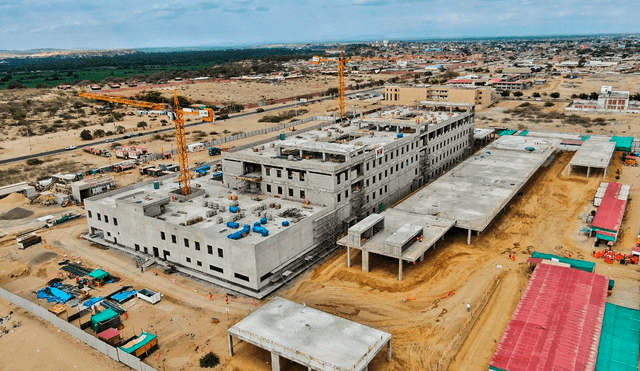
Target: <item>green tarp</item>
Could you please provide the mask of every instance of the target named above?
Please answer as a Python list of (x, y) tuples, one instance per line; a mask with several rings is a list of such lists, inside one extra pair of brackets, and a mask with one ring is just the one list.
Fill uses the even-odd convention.
[(608, 241), (614, 241), (615, 243), (616, 238), (614, 236), (610, 236), (605, 234), (603, 234), (596, 232), (596, 237), (600, 239), (602, 239)]
[(587, 135), (580, 138), (582, 139), (580, 140), (585, 141), (591, 137), (590, 135)]
[(511, 135), (515, 134), (518, 131), (516, 130), (505, 130), (499, 133), (500, 136)]
[(596, 371), (637, 371), (639, 362), (640, 338), (640, 311), (608, 303), (606, 303), (596, 365)]
[(112, 309), (109, 308), (91, 317), (91, 326), (94, 331), (97, 331), (100, 323), (107, 321), (113, 318), (118, 316), (118, 313), (116, 312)]
[(518, 134), (521, 136), (527, 136), (529, 132), (528, 130), (525, 130), (520, 133)]
[[(140, 341), (128, 347), (127, 348), (125, 343), (125, 346), (122, 346), (119, 348), (129, 354), (133, 353), (133, 352), (147, 344), (157, 337), (155, 335), (144, 332), (142, 332), (142, 334), (135, 340), (141, 339)], [(142, 339), (140, 338), (145, 337)]]
[(110, 275), (109, 274), (109, 273), (100, 269), (97, 269), (88, 274), (91, 277), (100, 280), (105, 278)]
[(536, 252), (532, 253), (532, 258), (539, 258), (547, 260), (555, 259), (562, 263), (569, 264), (573, 268), (581, 270), (588, 272), (593, 272), (595, 267), (595, 263), (586, 261), (568, 258), (555, 255)]
[(623, 137), (613, 136), (611, 140), (611, 141), (616, 143), (616, 151), (621, 151), (630, 152), (633, 142), (633, 137)]

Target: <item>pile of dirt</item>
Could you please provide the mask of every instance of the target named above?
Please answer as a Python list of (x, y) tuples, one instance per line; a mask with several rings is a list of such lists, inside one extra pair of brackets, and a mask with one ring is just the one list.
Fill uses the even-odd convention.
[(24, 203), (28, 201), (26, 197), (19, 193), (11, 193), (10, 195), (4, 198), (0, 199), (0, 205), (14, 204), (17, 203)]
[(16, 207), (1, 215), (0, 216), (0, 220), (15, 220), (25, 218), (30, 216), (34, 214), (34, 212), (29, 210), (24, 209), (19, 207)]

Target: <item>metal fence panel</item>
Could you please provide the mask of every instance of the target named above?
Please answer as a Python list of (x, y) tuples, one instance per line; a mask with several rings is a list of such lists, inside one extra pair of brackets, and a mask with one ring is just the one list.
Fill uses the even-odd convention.
[(116, 361), (120, 362), (120, 360), (118, 354), (118, 349), (115, 347), (114, 347), (107, 344), (106, 350), (107, 348), (107, 354), (108, 356)]
[(141, 362), (138, 358), (127, 353), (118, 348), (117, 350), (120, 361), (121, 362), (128, 366), (137, 370), (141, 370)]

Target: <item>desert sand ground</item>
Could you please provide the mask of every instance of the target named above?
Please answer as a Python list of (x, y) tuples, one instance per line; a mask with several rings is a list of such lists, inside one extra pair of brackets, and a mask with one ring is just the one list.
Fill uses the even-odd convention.
[[(29, 138), (19, 137), (11, 137), (0, 142), (0, 158), (7, 158), (56, 149), (71, 145), (82, 146), (87, 144), (79, 138), (80, 131), (86, 129), (92, 131), (101, 128), (105, 130), (115, 130), (116, 126), (123, 125), (129, 133), (137, 131), (136, 123), (141, 120), (148, 122), (149, 126), (145, 131), (151, 131), (163, 128), (159, 120), (150, 122), (147, 117), (125, 116), (124, 120), (102, 126), (98, 124), (75, 130), (63, 131)], [(78, 149), (43, 158), (44, 163), (40, 165), (28, 165), (24, 162), (7, 164), (0, 166), (0, 172), (4, 171), (0, 185), (10, 184), (20, 181), (36, 181), (58, 172), (67, 173), (123, 161), (114, 157), (108, 158), (89, 154)], [(239, 133), (268, 128), (280, 124), (257, 122), (264, 115), (276, 115), (284, 110), (296, 110), (296, 108), (285, 108), (278, 110), (226, 120), (218, 120), (213, 123), (206, 123), (186, 128), (188, 143), (208, 141)], [(97, 148), (108, 149), (115, 155), (112, 149), (115, 145), (131, 145), (142, 146), (155, 153), (176, 148), (175, 137), (172, 132), (124, 140), (121, 135), (114, 136), (114, 142), (96, 146)], [(296, 107), (300, 115), (292, 120), (319, 115), (330, 116), (336, 113), (338, 98)], [(380, 107), (378, 97), (365, 100), (345, 100), (346, 111), (351, 113)], [(275, 136), (277, 131), (263, 136), (257, 136), (225, 144), (222, 148), (227, 148)], [(205, 151), (190, 155), (190, 164), (212, 160)], [(136, 172), (132, 172), (133, 178), (124, 173), (116, 175), (119, 182), (124, 185), (137, 181)], [(319, 122), (311, 122), (298, 128), (316, 125)], [(186, 124), (195, 123), (193, 119)], [(165, 163), (171, 161), (157, 161)]]
[[(346, 318), (390, 332), (393, 336), (394, 357), (390, 363), (381, 355), (375, 358), (370, 370), (435, 370), (438, 363), (443, 367), (451, 362), (449, 370), (485, 370), (531, 273), (525, 261), (534, 250), (559, 254), (572, 253), (574, 257), (591, 261), (592, 241), (578, 231), (584, 224), (578, 216), (593, 209), (589, 202), (602, 179), (578, 174), (566, 175), (566, 167), (573, 154), (564, 152), (549, 168), (541, 169), (513, 202), (470, 246), (466, 245), (464, 232), (454, 231), (426, 254), (424, 262), (406, 266), (403, 282), (397, 281), (397, 260), (372, 256), (370, 274), (360, 271), (359, 253), (353, 253), (353, 268), (346, 268), (346, 252), (342, 249), (280, 290), (276, 294)], [(125, 284), (154, 289), (166, 294), (163, 301), (154, 306), (138, 301), (130, 310), (131, 316), (125, 322), (125, 333), (146, 329), (158, 332), (161, 348), (146, 359), (149, 364), (161, 368), (163, 358), (166, 370), (197, 370), (197, 359), (210, 350), (221, 356), (223, 370), (270, 370), (269, 353), (246, 343), (236, 345), (236, 355), (229, 358), (225, 335), (226, 328), (245, 316), (260, 303), (247, 298), (232, 299), (229, 320), (224, 313), (224, 290), (188, 278), (149, 271), (140, 274), (130, 257), (92, 245), (78, 238), (87, 226), (80, 220), (43, 232), (46, 243), (23, 251), (15, 249), (12, 236), (6, 236), (0, 249), (0, 285), (22, 296), (35, 300), (32, 292), (59, 273), (56, 262), (64, 256), (78, 259), (91, 266), (99, 266), (123, 278), (122, 282), (105, 286), (93, 295), (104, 295)], [(598, 259), (595, 272), (607, 275), (616, 280), (616, 287), (609, 301), (638, 309), (638, 281), (640, 277), (637, 266), (608, 265)], [(619, 168), (622, 183), (632, 184), (631, 198), (637, 197), (640, 168), (623, 166), (617, 157), (606, 180), (612, 181)], [(640, 218), (640, 207), (631, 201), (625, 224), (626, 232), (618, 248), (627, 254), (635, 241), (636, 221)], [(2, 205), (0, 213), (24, 204), (19, 201)], [(283, 370), (305, 370), (299, 365), (285, 361)], [(52, 351), (64, 348), (65, 342), (51, 344)], [(509, 252), (517, 253), (517, 262), (506, 259)], [(472, 303), (472, 314), (466, 312), (466, 302)], [(211, 324), (211, 317), (220, 318), (220, 324)], [(43, 206), (31, 205), (36, 210)]]
[[(404, 269), (404, 282), (397, 281), (397, 260), (371, 256), (371, 273), (360, 271), (360, 253), (353, 253), (353, 267), (346, 268), (346, 251), (340, 250), (279, 290), (276, 294), (355, 321), (391, 332), (393, 336), (394, 357), (390, 363), (380, 354), (371, 365), (371, 370), (437, 370), (473, 370), (485, 370), (531, 273), (525, 261), (534, 250), (559, 254), (570, 252), (577, 258), (597, 262), (596, 272), (616, 279), (616, 286), (609, 302), (639, 309), (639, 287), (640, 273), (637, 266), (610, 265), (591, 257), (592, 241), (579, 232), (584, 223), (578, 216), (592, 210), (591, 200), (602, 178), (576, 173), (566, 176), (566, 168), (573, 154), (563, 152), (550, 167), (541, 169), (504, 212), (470, 245), (466, 245), (466, 233), (454, 230), (419, 262)], [(34, 217), (66, 211), (82, 211), (76, 207), (62, 209), (28, 204), (23, 198), (12, 196), (0, 201), (0, 215), (19, 207), (34, 212), (31, 217), (1, 222), (0, 243), (0, 286), (35, 301), (33, 292), (60, 273), (57, 263), (61, 258), (73, 258), (93, 267), (99, 266), (124, 279), (95, 291), (94, 296), (108, 294), (123, 285), (133, 285), (137, 288), (147, 287), (164, 293), (163, 301), (153, 306), (139, 300), (129, 309), (130, 317), (125, 322), (125, 337), (142, 329), (158, 332), (160, 348), (145, 361), (151, 365), (168, 370), (198, 370), (197, 360), (210, 350), (222, 357), (221, 370), (271, 370), (269, 353), (249, 344), (237, 344), (235, 357), (228, 356), (225, 330), (261, 303), (244, 297), (231, 298), (229, 318), (224, 311), (225, 290), (190, 278), (151, 271), (140, 272), (131, 257), (90, 244), (79, 237), (87, 228), (82, 219), (42, 232), (46, 242), (25, 250), (15, 249), (15, 233), (32, 229)], [(34, 368), (52, 364), (52, 358), (73, 346), (80, 348), (78, 357), (94, 357), (99, 365), (108, 367), (109, 359), (72, 340), (47, 342), (51, 357), (41, 360), (33, 356)], [(621, 124), (585, 127), (554, 122), (530, 130), (580, 131), (584, 129), (636, 133), (636, 116), (621, 115)], [(523, 102), (506, 101), (478, 112), (480, 126), (501, 125), (504, 117), (510, 118), (512, 127), (524, 121), (503, 112)], [(634, 243), (640, 217), (640, 207), (633, 200), (628, 207), (623, 236), (616, 249), (628, 254)], [(624, 166), (616, 156), (606, 180), (613, 181), (620, 169), (620, 182), (632, 185), (631, 199), (639, 197), (640, 168)], [(3, 369), (22, 369), (22, 358), (30, 356), (31, 349), (21, 347), (4, 360)], [(587, 88), (571, 88), (562, 94), (598, 91), (602, 81), (595, 81)], [(61, 339), (56, 330), (45, 326), (32, 331)], [(254, 130), (231, 121), (227, 122), (229, 131)], [(283, 361), (283, 370), (306, 370), (302, 366)], [(77, 162), (109, 160), (83, 154)], [(563, 80), (557, 80), (542, 89), (562, 89)], [(0, 344), (13, 344), (11, 333), (0, 339)], [(202, 152), (192, 158), (194, 162), (210, 158)], [(137, 173), (129, 173), (127, 183), (139, 180)], [(55, 368), (70, 369), (64, 361), (56, 361)], [(78, 369), (94, 370), (86, 362), (78, 363)], [(0, 302), (0, 315), (5, 315), (9, 305)], [(516, 262), (506, 259), (510, 251), (518, 256)], [(144, 143), (149, 148), (170, 142)], [(225, 130), (220, 127), (201, 129), (207, 132)], [(23, 141), (13, 152), (26, 151)], [(471, 313), (466, 312), (466, 302), (473, 304)], [(78, 156), (75, 151), (59, 157)], [(211, 322), (213, 317), (221, 319), (219, 325)], [(557, 105), (543, 110), (562, 110)], [(625, 89), (611, 81), (615, 89)], [(56, 149), (64, 138), (59, 136)]]

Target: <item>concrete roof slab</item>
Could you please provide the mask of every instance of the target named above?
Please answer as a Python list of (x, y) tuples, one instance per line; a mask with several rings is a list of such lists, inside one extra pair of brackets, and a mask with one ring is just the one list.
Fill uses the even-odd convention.
[(391, 339), (391, 334), (332, 315), (310, 307), (278, 297), (265, 304), (228, 330), (228, 334), (316, 370), (350, 370), (359, 371), (365, 369), (371, 360)]
[(616, 143), (609, 141), (592, 139), (588, 139), (583, 143), (574, 156), (570, 163), (570, 166), (577, 166), (597, 168), (607, 169), (609, 165), (616, 147)]
[(522, 187), (555, 150), (561, 141), (557, 139), (544, 139), (525, 136), (503, 136), (400, 204), (395, 209), (418, 214), (427, 214), (455, 220), (457, 227), (479, 231), (484, 230), (497, 214)]

